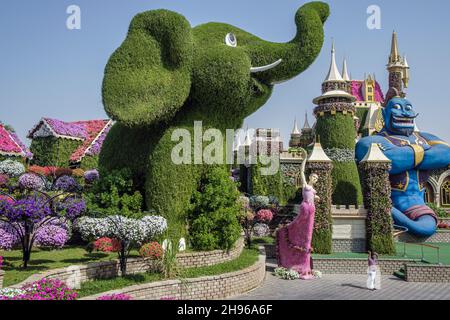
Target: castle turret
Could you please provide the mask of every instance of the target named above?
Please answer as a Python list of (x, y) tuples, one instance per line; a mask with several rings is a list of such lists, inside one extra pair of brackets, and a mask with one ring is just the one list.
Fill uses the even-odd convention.
[(313, 100), (313, 103), (317, 105), (314, 111), (317, 121), (315, 128), (315, 135), (320, 137), (320, 140), (325, 152), (329, 158), (333, 160), (333, 204), (348, 205), (360, 204), (362, 201), (362, 195), (358, 172), (354, 157), (356, 131), (354, 123), (354, 118), (356, 115), (356, 109), (353, 102), (357, 99), (349, 93), (350, 89), (349, 87), (351, 82), (344, 80), (336, 66), (334, 42), (331, 53), (331, 60), (330, 69), (326, 78), (322, 86), (322, 95)]
[(305, 122), (302, 128), (301, 133), (301, 141), (300, 145), (302, 148), (306, 148), (314, 142), (314, 133), (312, 128), (308, 120), (308, 115), (306, 111), (305, 113)]
[(301, 133), (299, 129), (297, 124), (297, 120), (295, 118), (294, 123), (294, 127), (291, 134), (289, 143), (289, 147), (291, 148), (295, 148), (300, 146), (301, 137)]
[[(389, 73), (389, 86), (390, 90), (394, 90), (403, 97), (405, 96), (403, 89), (408, 87), (409, 77), (409, 67), (405, 58), (404, 60), (399, 53), (397, 34), (394, 30), (392, 37), (391, 48), (391, 52), (388, 60), (387, 69)], [(387, 98), (392, 98), (391, 96)], [(390, 94), (393, 95), (394, 93)]]

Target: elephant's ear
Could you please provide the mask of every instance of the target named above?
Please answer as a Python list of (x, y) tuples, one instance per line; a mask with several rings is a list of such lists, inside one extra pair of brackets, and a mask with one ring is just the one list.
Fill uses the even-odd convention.
[(132, 20), (127, 37), (121, 46), (111, 57), (106, 67), (102, 90), (103, 102), (106, 111), (111, 118), (129, 126), (144, 126), (170, 120), (185, 102), (189, 95), (191, 83), (191, 70), (193, 51), (193, 43), (190, 23), (182, 15), (166, 10), (157, 10), (140, 13)]

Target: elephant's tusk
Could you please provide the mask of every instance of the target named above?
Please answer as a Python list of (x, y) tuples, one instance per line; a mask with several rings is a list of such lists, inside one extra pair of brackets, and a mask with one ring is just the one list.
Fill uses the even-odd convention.
[(279, 60), (271, 64), (264, 66), (258, 67), (254, 67), (250, 68), (250, 72), (252, 73), (256, 73), (266, 71), (271, 69), (279, 65), (282, 61), (282, 59), (279, 59)]

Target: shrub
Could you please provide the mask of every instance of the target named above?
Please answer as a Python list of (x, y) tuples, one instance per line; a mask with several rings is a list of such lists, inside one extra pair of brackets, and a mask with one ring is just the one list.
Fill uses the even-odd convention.
[(97, 300), (132, 300), (132, 298), (131, 296), (126, 294), (121, 293), (119, 294), (113, 294), (101, 296), (96, 299)]
[(121, 245), (119, 240), (106, 237), (104, 237), (97, 239), (93, 244), (93, 249), (97, 251), (104, 252), (119, 252), (121, 249)]
[(254, 196), (250, 197), (250, 206), (256, 211), (260, 209), (264, 209), (268, 208), (270, 204), (270, 200), (268, 196)]
[(273, 219), (273, 214), (271, 210), (267, 209), (261, 209), (256, 213), (255, 217), (259, 222), (268, 223)]
[(86, 171), (84, 174), (84, 178), (86, 183), (89, 184), (91, 184), (98, 180), (99, 180), (100, 176), (98, 170), (94, 169), (92, 170)]
[(36, 233), (35, 237), (35, 241), (36, 245), (45, 247), (58, 248), (62, 248), (66, 243), (69, 239), (69, 227), (65, 223), (61, 221), (55, 220), (41, 227)]
[(81, 187), (76, 180), (72, 177), (65, 175), (59, 177), (56, 181), (54, 185), (55, 190), (58, 190), (66, 192), (75, 192), (79, 191)]
[(0, 189), (1, 187), (5, 187), (7, 186), (9, 182), (9, 178), (8, 176), (4, 174), (0, 174)]
[(39, 191), (44, 189), (46, 184), (44, 178), (32, 173), (27, 173), (20, 176), (18, 181), (19, 183), (19, 187), (24, 190), (32, 190)]
[(449, 215), (445, 209), (437, 206), (436, 204), (432, 203), (427, 203), (427, 206), (433, 210), (437, 215), (437, 216), (441, 218), (445, 218), (449, 217)]
[(138, 218), (142, 216), (143, 200), (142, 194), (136, 190), (129, 170), (125, 169), (111, 172), (108, 174), (102, 174), (100, 179), (95, 182), (96, 174), (93, 170), (88, 176), (88, 179), (92, 179), (94, 182), (91, 188), (85, 194), (86, 201), (89, 212), (104, 215), (116, 215), (118, 214), (132, 218)]
[(268, 225), (264, 223), (257, 223), (253, 228), (253, 235), (257, 237), (264, 237), (270, 235), (270, 229)]
[(163, 255), (163, 249), (161, 245), (157, 242), (153, 242), (145, 244), (140, 248), (139, 253), (142, 258), (159, 259), (161, 259)]
[(192, 209), (189, 214), (191, 243), (193, 247), (198, 250), (231, 249), (240, 235), (241, 229), (238, 218), (240, 214), (239, 195), (236, 184), (229, 179), (228, 171), (221, 167), (212, 167), (202, 178), (199, 189), (194, 193)]
[(0, 162), (0, 174), (2, 174), (6, 175), (10, 177), (17, 177), (24, 173), (25, 172), (25, 168), (23, 164), (17, 161), (11, 160), (5, 160)]
[(19, 238), (16, 231), (12, 226), (1, 221), (0, 222), (0, 249), (5, 250), (11, 250), (14, 246), (18, 244), (19, 240)]

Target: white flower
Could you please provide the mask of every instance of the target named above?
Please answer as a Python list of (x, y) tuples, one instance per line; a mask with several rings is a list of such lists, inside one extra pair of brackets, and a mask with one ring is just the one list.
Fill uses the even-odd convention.
[(11, 160), (5, 160), (1, 162), (0, 163), (0, 174), (4, 174), (10, 177), (17, 177), (24, 173), (25, 172), (25, 168), (23, 164), (17, 161)]
[(116, 215), (104, 218), (92, 218), (86, 217), (80, 218), (76, 226), (85, 240), (96, 239), (103, 237), (109, 237), (137, 244), (142, 244), (147, 241), (164, 232), (167, 228), (167, 222), (165, 218), (158, 216), (147, 216), (139, 220)]
[(0, 297), (13, 298), (16, 296), (18, 296), (26, 293), (26, 291), (21, 289), (7, 288), (3, 288), (5, 289), (0, 289)]

